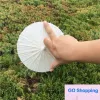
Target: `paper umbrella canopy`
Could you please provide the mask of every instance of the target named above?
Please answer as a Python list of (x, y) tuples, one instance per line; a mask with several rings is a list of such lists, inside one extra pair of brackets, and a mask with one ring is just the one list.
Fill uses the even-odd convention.
[[(30, 69), (37, 72), (46, 72), (50, 70), (50, 66), (55, 59), (48, 49), (46, 47), (44, 44), (44, 42), (43, 42), (45, 37), (48, 37), (48, 35), (46, 31), (45, 30), (44, 25), (43, 27), (43, 22), (37, 22), (33, 23), (25, 28), (19, 36), (17, 43), (17, 49), (18, 55), (23, 64), (29, 69)], [(57, 37), (58, 36), (63, 35), (62, 31), (56, 26), (50, 23), (49, 24), (50, 26), (55, 33)]]

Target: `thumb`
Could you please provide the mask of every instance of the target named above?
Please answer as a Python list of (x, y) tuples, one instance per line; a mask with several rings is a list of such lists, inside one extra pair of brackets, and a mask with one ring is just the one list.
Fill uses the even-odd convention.
[(61, 61), (56, 59), (51, 65), (50, 71), (52, 72), (54, 69), (55, 68), (59, 65), (63, 63)]

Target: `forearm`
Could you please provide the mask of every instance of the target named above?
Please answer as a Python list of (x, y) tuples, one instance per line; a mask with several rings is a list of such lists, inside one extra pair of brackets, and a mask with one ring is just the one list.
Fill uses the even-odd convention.
[(100, 63), (100, 39), (96, 40), (90, 41), (79, 42), (75, 55), (76, 55), (76, 61), (83, 62), (97, 63)]

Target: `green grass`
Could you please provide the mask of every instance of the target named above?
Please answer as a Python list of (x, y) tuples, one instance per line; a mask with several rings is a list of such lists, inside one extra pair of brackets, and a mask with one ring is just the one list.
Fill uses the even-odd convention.
[(98, 0), (45, 0), (0, 0), (0, 100), (64, 100), (64, 85), (67, 84), (100, 84), (100, 65), (85, 63), (80, 63), (76, 62), (69, 64), (65, 65), (61, 65), (60, 67), (55, 69), (54, 72), (40, 73), (33, 72), (27, 69), (20, 61), (18, 57), (16, 49), (16, 45), (18, 38), (19, 35), (24, 28), (28, 25), (34, 22), (38, 21), (42, 21), (46, 20), (58, 26), (65, 34), (69, 34), (75, 37), (79, 40), (91, 40), (100, 38), (100, 1)]

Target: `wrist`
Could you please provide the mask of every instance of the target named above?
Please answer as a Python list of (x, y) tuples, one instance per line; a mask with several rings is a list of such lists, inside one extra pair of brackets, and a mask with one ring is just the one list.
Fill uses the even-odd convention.
[(78, 42), (78, 43), (75, 50), (75, 56), (74, 61), (81, 62), (87, 62), (87, 59), (90, 57), (91, 53), (91, 42), (89, 41), (82, 41)]
[(74, 48), (72, 58), (73, 61), (80, 61), (82, 59), (83, 49), (84, 51), (83, 47), (84, 48), (82, 44), (84, 43), (81, 42), (77, 42)]

